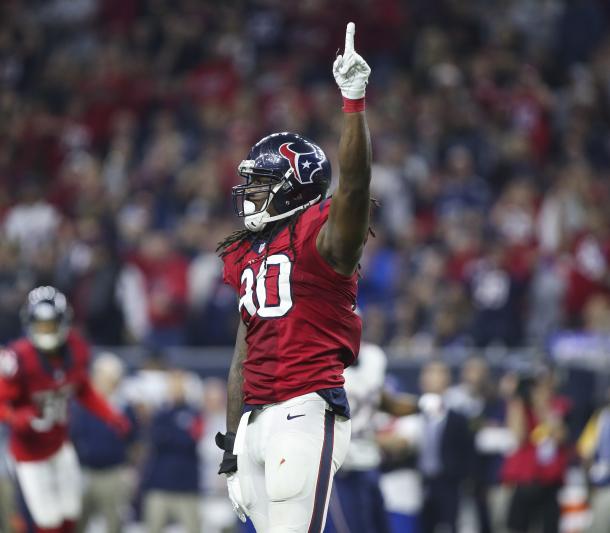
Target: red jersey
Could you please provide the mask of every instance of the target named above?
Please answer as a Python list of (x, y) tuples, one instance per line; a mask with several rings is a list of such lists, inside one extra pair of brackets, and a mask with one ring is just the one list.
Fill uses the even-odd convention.
[(591, 234), (585, 233), (577, 237), (572, 252), (572, 264), (569, 272), (566, 299), (566, 307), (569, 314), (574, 317), (579, 315), (590, 297), (598, 293), (608, 294), (606, 279), (610, 270), (610, 241), (604, 241)]
[[(11, 425), (10, 449), (15, 459), (19, 461), (43, 460), (57, 451), (67, 439), (68, 407), (70, 399), (75, 397), (90, 410), (102, 418), (109, 420), (114, 416), (112, 409), (93, 389), (88, 377), (89, 348), (83, 338), (74, 331), (71, 331), (57, 358), (52, 358), (39, 352), (27, 337), (17, 340), (6, 349), (0, 350), (0, 402)], [(7, 413), (6, 409), (10, 410), (10, 417)]]
[[(525, 412), (528, 436), (518, 449), (506, 457), (500, 473), (503, 481), (508, 484), (519, 484), (540, 483), (544, 485), (554, 485), (563, 483), (564, 477), (568, 467), (570, 458), (570, 447), (565, 444), (553, 445), (551, 442), (548, 449), (549, 441), (544, 439), (548, 436), (548, 428), (538, 420), (532, 409), (528, 407)], [(571, 409), (571, 404), (568, 399), (559, 396), (552, 399), (550, 408), (557, 417), (565, 420)]]
[(243, 366), (243, 390), (245, 404), (267, 404), (282, 401), (311, 392), (343, 386), (343, 369), (354, 361), (358, 354), (361, 332), (361, 322), (355, 311), (357, 287), (357, 274), (347, 276), (337, 273), (320, 255), (316, 246), (317, 235), (328, 218), (330, 200), (326, 200), (305, 210), (297, 221), (294, 231), (292, 246), (289, 228), (285, 228), (270, 242), (257, 241), (237, 244), (224, 258), (224, 281), (239, 293), (239, 310), (246, 327), (247, 356)]

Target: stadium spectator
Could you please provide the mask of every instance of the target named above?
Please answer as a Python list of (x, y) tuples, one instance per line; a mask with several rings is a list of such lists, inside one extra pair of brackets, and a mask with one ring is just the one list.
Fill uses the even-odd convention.
[(25, 297), (29, 288), (31, 281), (30, 273), (25, 269), (18, 268), (19, 260), (16, 248), (8, 242), (0, 240), (0, 343), (4, 344), (17, 337), (21, 332), (21, 325), (18, 314), (14, 309), (18, 309)]
[(230, 289), (222, 281), (222, 265), (218, 260), (215, 249), (222, 236), (231, 231), (228, 225), (221, 224), (217, 227), (207, 230), (196, 218), (192, 221), (193, 241), (192, 248), (194, 257), (190, 264), (188, 274), (189, 305), (190, 309), (188, 325), (188, 340), (190, 345), (203, 345), (214, 346), (230, 344), (233, 340), (236, 325), (234, 309), (234, 297)]
[(541, 258), (534, 270), (527, 294), (528, 301), (526, 305), (528, 312), (528, 318), (525, 324), (527, 341), (537, 346), (542, 344), (553, 334), (559, 330), (564, 322), (565, 313), (563, 307), (563, 301), (565, 293), (565, 262), (563, 258), (548, 256)]
[(116, 355), (108, 352), (98, 355), (94, 361), (92, 371), (92, 381), (96, 390), (129, 419), (132, 425), (129, 434), (124, 436), (116, 435), (107, 424), (77, 405), (73, 405), (70, 422), (70, 432), (80, 463), (83, 468), (84, 486), (82, 509), (78, 524), (78, 531), (85, 532), (90, 521), (98, 515), (104, 519), (106, 533), (120, 533), (123, 529), (126, 508), (131, 498), (133, 480), (129, 479), (128, 463), (129, 457), (129, 447), (133, 442), (137, 431), (135, 414), (132, 408), (121, 399), (119, 389), (124, 372), (123, 363)]
[(583, 310), (583, 333), (593, 335), (606, 335), (610, 334), (610, 296), (603, 294), (598, 294), (589, 298)]
[(60, 260), (57, 277), (58, 283), (71, 296), (76, 322), (87, 330), (94, 344), (109, 346), (120, 345), (123, 339), (123, 316), (118, 297), (119, 285), (120, 265), (112, 250), (109, 240), (111, 231), (103, 229), (103, 221), (93, 216), (84, 216), (77, 219), (74, 230), (76, 234)]
[(235, 520), (235, 515), (228, 497), (226, 482), (217, 473), (217, 469), (220, 453), (215, 441), (215, 434), (224, 429), (226, 424), (226, 383), (222, 380), (215, 378), (207, 378), (203, 384), (203, 400), (202, 407), (205, 424), (203, 433), (199, 443), (199, 451), (201, 458), (201, 469), (200, 478), (203, 497), (202, 512), (202, 530), (213, 532), (224, 531), (233, 527)]
[(434, 533), (439, 526), (456, 533), (460, 498), (460, 488), (470, 470), (472, 451), (472, 443), (467, 420), (463, 415), (448, 408), (444, 400), (444, 396), (450, 384), (451, 378), (449, 368), (439, 360), (425, 364), (420, 375), (420, 386), (422, 394), (419, 402), (422, 413), (421, 422), (421, 434), (419, 444), (418, 469), (422, 477), (424, 495), (421, 513), (421, 527), (423, 533)]
[(592, 533), (601, 533), (607, 531), (610, 520), (610, 389), (606, 394), (606, 401), (593, 415), (588, 422), (577, 443), (578, 452), (588, 473), (588, 479), (592, 488), (591, 506), (592, 516), (592, 523), (588, 531)]
[(441, 218), (456, 216), (468, 211), (481, 212), (489, 208), (490, 198), (490, 192), (487, 183), (479, 176), (475, 174), (473, 155), (467, 146), (457, 145), (449, 149), (446, 158), (446, 166), (441, 193), (437, 200), (437, 209)]
[(582, 233), (574, 236), (572, 247), (573, 257), (568, 276), (566, 303), (567, 312), (572, 324), (581, 327), (582, 310), (588, 299), (597, 294), (610, 294), (610, 221), (605, 208), (592, 206), (587, 214), (584, 228)]
[(493, 241), (487, 244), (480, 258), (470, 263), (466, 276), (469, 287), (470, 297), (473, 306), (472, 327), (472, 338), (476, 347), (483, 347), (491, 345), (512, 346), (522, 346), (523, 335), (519, 309), (523, 306), (524, 281), (520, 280), (515, 273), (510, 271), (514, 264), (508, 255), (508, 251), (501, 242)]
[(144, 517), (147, 529), (152, 533), (161, 533), (168, 522), (174, 520), (180, 523), (188, 533), (197, 533), (201, 530), (199, 510), (200, 465), (198, 450), (198, 443), (203, 431), (203, 424), (200, 412), (187, 404), (186, 376), (181, 370), (171, 370), (168, 375), (168, 402), (155, 412), (151, 420), (148, 437), (150, 447), (149, 456), (142, 475), (142, 487), (145, 493), (144, 506)]
[(474, 445), (474, 452), (470, 471), (471, 493), (474, 500), (480, 533), (488, 533), (499, 531), (501, 522), (505, 519), (502, 509), (498, 509), (496, 490), (499, 483), (499, 472), (505, 451), (510, 448), (512, 441), (510, 434), (504, 426), (505, 420), (505, 405), (498, 391), (494, 389), (489, 366), (485, 359), (474, 356), (465, 361), (461, 370), (461, 381), (447, 390), (445, 397), (447, 406), (467, 418)]
[(17, 245), (23, 258), (27, 259), (32, 257), (40, 246), (46, 242), (53, 239), (59, 226), (61, 218), (56, 208), (49, 203), (44, 197), (44, 190), (35, 182), (28, 182), (21, 188), (19, 202), (7, 212), (4, 222), (4, 231), (7, 239)]
[(185, 344), (185, 334), (184, 323), (186, 315), (187, 301), (187, 262), (180, 252), (175, 251), (168, 235), (159, 232), (149, 234), (144, 238), (138, 251), (131, 260), (142, 276), (144, 292), (141, 296), (147, 307), (147, 319), (149, 329), (144, 341), (154, 347), (159, 348)]
[(555, 393), (556, 377), (554, 373), (546, 368), (535, 372), (533, 376), (524, 376), (518, 381), (507, 409), (507, 423), (518, 442), (517, 449), (507, 457), (502, 468), (502, 482), (514, 487), (508, 511), (507, 526), (513, 532), (527, 532), (532, 526), (545, 533), (557, 532), (559, 527), (559, 510), (558, 493), (563, 484), (569, 458), (569, 449), (567, 443), (567, 428), (565, 420), (570, 408), (569, 401)]
[(0, 426), (0, 509), (0, 531), (8, 533), (16, 533), (16, 522), (17, 516), (15, 511), (17, 503), (13, 480), (11, 474), (9, 443), (9, 429), (3, 422)]

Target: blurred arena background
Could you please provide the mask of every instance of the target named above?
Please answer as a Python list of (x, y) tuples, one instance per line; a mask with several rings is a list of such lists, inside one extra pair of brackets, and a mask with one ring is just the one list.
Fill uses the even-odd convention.
[[(569, 461), (562, 531), (586, 531), (589, 460), (577, 444), (589, 417), (610, 398), (610, 2), (604, 0), (238, 0), (223, 2), (188, 0), (4, 0), (0, 8), (0, 344), (21, 335), (19, 310), (29, 289), (37, 285), (54, 284), (69, 296), (78, 326), (101, 351), (115, 353), (127, 367), (119, 388), (122, 400), (134, 408), (141, 430), (127, 457), (128, 493), (125, 497), (125, 531), (145, 531), (141, 522), (151, 423), (157, 409), (179, 389), (203, 419), (203, 433), (194, 466), (202, 472), (194, 494), (202, 506), (202, 531), (231, 531), (234, 519), (215, 470), (221, 454), (213, 447), (213, 435), (224, 426), (224, 385), (238, 318), (233, 292), (224, 285), (215, 245), (241, 222), (233, 214), (229, 189), (240, 181), (235, 169), (255, 140), (270, 132), (292, 130), (317, 140), (335, 164), (340, 121), (340, 99), (330, 69), (348, 20), (356, 22), (358, 48), (372, 67), (367, 110), (374, 152), (373, 195), (382, 203), (374, 218), (375, 237), (366, 247), (359, 290), (365, 340), (383, 346), (389, 357), (389, 386), (417, 394), (421, 364), (439, 357), (451, 367), (457, 388), (464, 362), (475, 355), (484, 358), (492, 369), (480, 388), (506, 404), (524, 376), (534, 376), (541, 365), (554, 366), (556, 392), (569, 401)], [(463, 532), (477, 531), (473, 499), (464, 491)], [(417, 483), (417, 463), (406, 456), (386, 469), (409, 473), (409, 483)], [(417, 496), (405, 503), (389, 488), (396, 511), (417, 515)], [(496, 454), (487, 488), (500, 488), (502, 457)], [(599, 431), (606, 459), (610, 469), (610, 431)], [(392, 433), (400, 421), (378, 420), (381, 434)], [(10, 483), (9, 467), (2, 469), (4, 484)], [(600, 493), (610, 485), (608, 478), (596, 489)], [(91, 531), (105, 531), (94, 519)]]

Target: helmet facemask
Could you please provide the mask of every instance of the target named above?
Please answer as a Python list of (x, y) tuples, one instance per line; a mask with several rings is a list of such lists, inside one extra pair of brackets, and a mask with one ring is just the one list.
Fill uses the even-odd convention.
[[(274, 196), (288, 176), (280, 177), (262, 169), (254, 169), (254, 160), (243, 160), (238, 167), (238, 174), (245, 179), (247, 183), (233, 187), (232, 196), (235, 213), (240, 217), (245, 218), (244, 223), (247, 229), (256, 232), (261, 231), (267, 223), (267, 218), (271, 216), (268, 211)], [(262, 182), (254, 181), (258, 178), (266, 181)], [(256, 202), (262, 200), (258, 207)]]
[(53, 352), (63, 345), (68, 335), (71, 322), (72, 313), (63, 294), (50, 287), (39, 287), (31, 292), (28, 298), (28, 302), (22, 311), (22, 319), (26, 333), (35, 347), (44, 352)]
[[(233, 187), (232, 194), (234, 209), (238, 217), (244, 218), (245, 227), (249, 230), (255, 232), (262, 231), (266, 226), (270, 222), (286, 218), (320, 200), (321, 196), (317, 196), (314, 200), (305, 203), (287, 211), (273, 215), (269, 212), (269, 208), (274, 205), (273, 199), (280, 190), (290, 190), (294, 187), (289, 179), (293, 173), (291, 168), (280, 178), (271, 173), (253, 168), (254, 160), (244, 160), (238, 167), (239, 174), (247, 180), (246, 184)], [(252, 197), (264, 194), (264, 199), (258, 208)], [(269, 180), (264, 183), (252, 183), (253, 179), (258, 177)]]
[(54, 351), (62, 345), (67, 337), (68, 327), (63, 320), (49, 319), (51, 320), (38, 320), (33, 322), (28, 328), (28, 334), (35, 346), (42, 351), (47, 352)]

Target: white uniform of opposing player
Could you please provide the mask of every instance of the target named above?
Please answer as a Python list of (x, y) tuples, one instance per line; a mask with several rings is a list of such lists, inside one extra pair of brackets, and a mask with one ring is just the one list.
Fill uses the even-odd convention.
[(344, 373), (345, 387), (350, 405), (352, 420), (352, 436), (347, 456), (335, 481), (329, 505), (329, 523), (326, 529), (333, 532), (351, 531), (358, 532), (374, 530), (378, 533), (385, 533), (388, 529), (385, 524), (382, 496), (375, 478), (381, 461), (381, 456), (375, 433), (375, 418), (380, 408), (384, 386), (387, 362), (386, 356), (382, 349), (375, 345), (362, 342), (356, 365), (347, 368)]
[(375, 427), (373, 421), (375, 415), (379, 410), (385, 379), (387, 363), (387, 358), (382, 349), (375, 345), (368, 343), (362, 343), (358, 359), (358, 364), (347, 368), (344, 373), (345, 381), (345, 387), (350, 405), (352, 418), (352, 436), (348, 452), (342, 468), (348, 470), (371, 470), (379, 467), (381, 460), (379, 448), (375, 438)]

